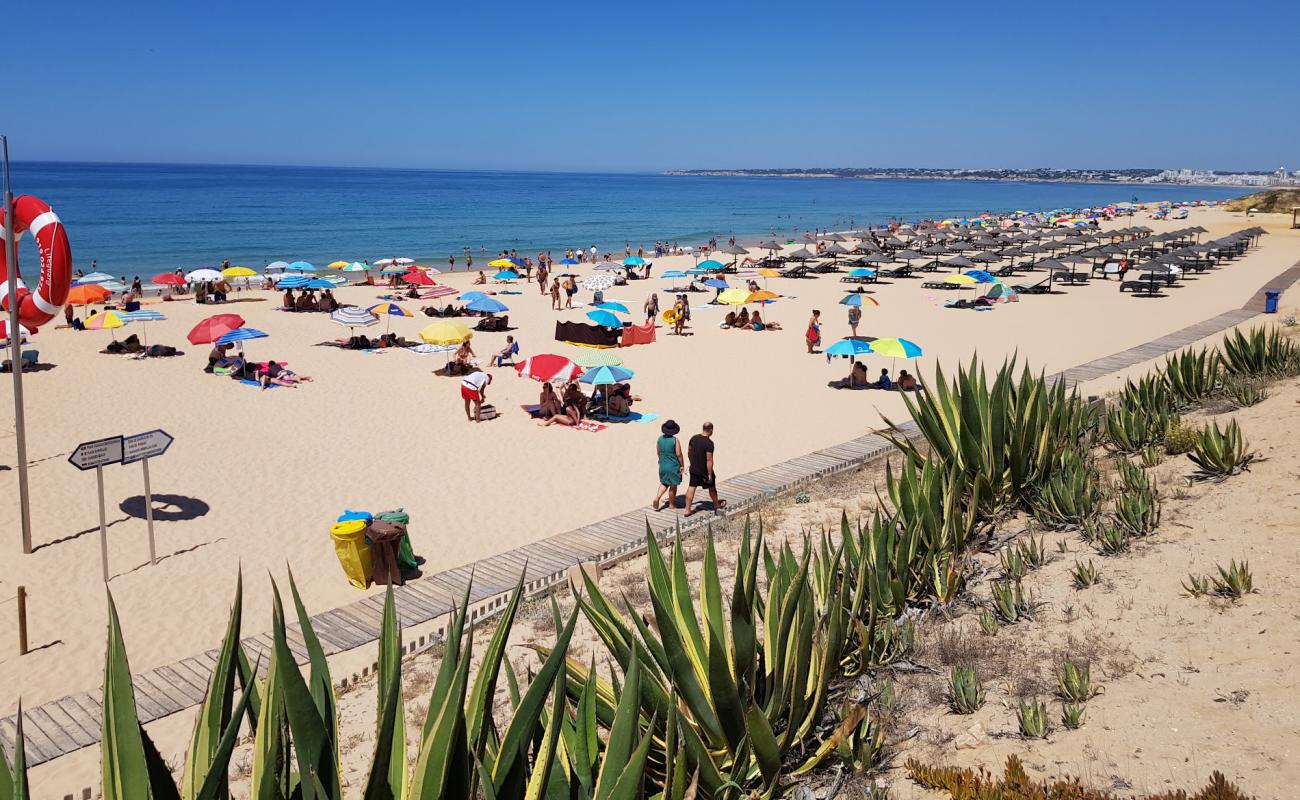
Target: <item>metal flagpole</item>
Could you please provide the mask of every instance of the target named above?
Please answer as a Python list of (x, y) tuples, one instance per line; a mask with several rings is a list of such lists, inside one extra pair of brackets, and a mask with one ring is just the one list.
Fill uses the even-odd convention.
[(9, 310), (8, 330), (10, 343), (10, 354), (15, 410), (15, 439), (20, 501), (22, 552), (29, 555), (32, 551), (31, 523), (22, 374), (21, 345), (21, 330), (17, 297), (17, 278), (18, 274), (17, 245), (14, 229), (13, 196), (10, 175), (7, 137), (0, 135), (0, 149), (3, 155), (3, 195), (5, 259), (7, 267), (7, 283)]

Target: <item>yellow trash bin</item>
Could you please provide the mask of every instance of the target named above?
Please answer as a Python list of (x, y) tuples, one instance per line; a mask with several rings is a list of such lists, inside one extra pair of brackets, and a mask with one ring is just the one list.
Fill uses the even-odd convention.
[(334, 524), (331, 529), (331, 535), (338, 559), (349, 582), (358, 588), (364, 589), (368, 587), (372, 577), (371, 551), (366, 539), (367, 524), (362, 520), (349, 520)]

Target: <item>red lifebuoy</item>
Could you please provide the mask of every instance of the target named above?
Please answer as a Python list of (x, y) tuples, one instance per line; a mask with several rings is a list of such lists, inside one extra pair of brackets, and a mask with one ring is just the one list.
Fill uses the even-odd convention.
[[(28, 290), (19, 275), (17, 283), (20, 323), (33, 332), (56, 316), (68, 297), (72, 281), (72, 257), (65, 227), (59, 218), (46, 203), (36, 197), (23, 195), (14, 199), (14, 232), (16, 239), (29, 230), (36, 242), (40, 261), (40, 276), (35, 291)], [(9, 309), (7, 248), (0, 247), (0, 308)], [(0, 325), (0, 332), (7, 336), (7, 316)], [(3, 243), (3, 229), (0, 227), (0, 243)], [(0, 224), (4, 221), (0, 209)]]

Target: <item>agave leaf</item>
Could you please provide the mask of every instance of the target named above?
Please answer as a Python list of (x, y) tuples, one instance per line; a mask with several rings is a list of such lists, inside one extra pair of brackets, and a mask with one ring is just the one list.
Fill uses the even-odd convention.
[(557, 672), (551, 686), (552, 706), (542, 743), (533, 765), (533, 770), (528, 780), (524, 800), (542, 800), (549, 783), (552, 768), (556, 760), (556, 752), (559, 741), (559, 734), (565, 718), (565, 695), (564, 691), (565, 677), (562, 670)]
[[(473, 776), (473, 762), (479, 759), (469, 751), (465, 724), (464, 703), (472, 654), (468, 647), (455, 664), (448, 666), (444, 655), (443, 673), (450, 669), (448, 681), (444, 684), (440, 681), (435, 684), (429, 703), (429, 716), (431, 721), (426, 723), (414, 772), (409, 788), (411, 797), (456, 799), (469, 797)], [(483, 781), (484, 790), (491, 796), (491, 781)]]
[(170, 769), (142, 725), (139, 725), (139, 732), (143, 746), (149, 785), (149, 793), (148, 797), (152, 800), (180, 800), (180, 795), (172, 776)]
[[(226, 800), (230, 797), (228, 785), (228, 767), (239, 733), (244, 714), (254, 692), (253, 687), (249, 686), (245, 688), (211, 756), (211, 766), (195, 797), (195, 800)], [(154, 800), (161, 800), (157, 794)]]
[[(287, 735), (280, 661), (273, 648), (268, 665), (267, 675), (262, 692), (262, 709), (258, 719), (253, 749), (250, 800), (281, 800), (288, 797), (289, 787), (289, 759), (287, 751)], [(246, 691), (252, 687), (245, 685)]]
[[(332, 741), (337, 741), (337, 710), (332, 681), (326, 656), (312, 625), (302, 601), (291, 568), (288, 573), (290, 587), (297, 618), (309, 657), (311, 693), (321, 719)], [(331, 779), (326, 772), (318, 775), (323, 785), (330, 785)]]
[(18, 704), (12, 771), (2, 746), (0, 749), (0, 800), (29, 800), (30, 794), (26, 763), (22, 705), (20, 700)]
[[(195, 800), (201, 787), (208, 782), (209, 774), (215, 772), (220, 782), (218, 792), (224, 792), (227, 782), (225, 765), (216, 765), (213, 759), (230, 719), (230, 707), (234, 697), (234, 688), (238, 662), (238, 654), (242, 612), (242, 572), (238, 575), (236, 591), (222, 645), (210, 678), (207, 692), (197, 715), (187, 755), (181, 790), (182, 800)], [(252, 682), (245, 685), (245, 696)]]
[(746, 713), (746, 719), (750, 743), (764, 779), (765, 786), (769, 789), (775, 787), (780, 777), (781, 765), (781, 752), (767, 718), (759, 707), (751, 706)]
[(401, 657), (403, 652), (401, 630), (395, 607), (393, 590), (391, 584), (386, 590), (379, 648), (379, 662), (377, 682), (378, 709), (375, 750), (364, 794), (365, 800), (400, 800), (405, 794), (407, 775), (405, 726), (401, 690)]
[[(303, 800), (331, 800), (341, 796), (336, 761), (336, 728), (322, 717), (321, 706), (317, 706), (318, 698), (308, 686), (288, 646), (284, 610), (278, 589), (273, 583), (273, 649), (280, 662), (284, 699), (284, 709), (292, 735), (292, 741), (300, 776), (312, 776), (315, 780), (303, 779)], [(314, 790), (317, 784), (327, 787), (328, 795), (318, 795)], [(327, 711), (332, 712), (332, 686), (328, 691)]]
[(522, 596), (527, 564), (520, 574), (516, 587), (500, 619), (484, 653), (466, 708), (466, 715), (470, 747), (476, 753), (481, 751), (486, 729), (492, 722), (490, 711), (492, 699), (495, 695), (501, 662), (504, 656), (506, 645)]
[(613, 792), (618, 776), (632, 754), (639, 732), (640, 704), (640, 659), (634, 659), (628, 672), (626, 686), (621, 696), (604, 752), (595, 786), (594, 799), (607, 800)]
[(101, 742), (102, 793), (106, 800), (138, 800), (152, 796), (144, 743), (136, 710), (131, 674), (116, 608), (110, 591), (108, 595), (109, 626), (103, 686), (103, 716)]
[[(597, 800), (635, 800), (640, 796), (643, 780), (645, 776), (645, 767), (650, 747), (653, 742), (653, 733), (647, 732), (630, 758), (622, 769), (618, 778), (607, 798), (602, 798)], [(649, 731), (653, 731), (657, 720), (652, 718)]]

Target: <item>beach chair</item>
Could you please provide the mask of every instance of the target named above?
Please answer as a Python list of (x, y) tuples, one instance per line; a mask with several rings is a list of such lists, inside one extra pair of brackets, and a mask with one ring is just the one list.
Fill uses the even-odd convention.
[(518, 341), (513, 341), (507, 354), (497, 354), (494, 358), (494, 365), (498, 367), (502, 366), (515, 364), (515, 358), (520, 352)]
[(1012, 287), (1017, 293), (1030, 295), (1051, 294), (1050, 282), (1050, 278), (1042, 280), (1035, 284), (1027, 285), (1017, 285)]
[(809, 277), (810, 265), (806, 262), (797, 265), (786, 270), (782, 273), (782, 277), (789, 278), (802, 278)]
[(1013, 266), (1006, 266), (992, 273), (996, 277), (1013, 277), (1017, 274)]
[(39, 365), (39, 351), (35, 350), (22, 351), (20, 358), (22, 368), (25, 369)]
[(962, 288), (957, 284), (953, 284), (940, 281), (927, 281), (922, 283), (922, 289), (939, 290), (956, 290)]
[(905, 265), (894, 268), (884, 269), (877, 270), (877, 274), (890, 278), (907, 278), (912, 276), (914, 271), (912, 267)]

